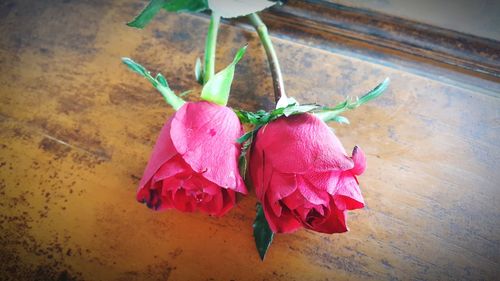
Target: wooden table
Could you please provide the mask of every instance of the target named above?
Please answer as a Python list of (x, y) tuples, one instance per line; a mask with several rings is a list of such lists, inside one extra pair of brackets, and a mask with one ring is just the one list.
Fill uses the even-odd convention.
[[(374, 102), (347, 114), (351, 126), (332, 124), (347, 149), (359, 144), (367, 154), (369, 168), (360, 180), (367, 208), (349, 214), (350, 233), (342, 235), (324, 235), (303, 230), (289, 235), (277, 235), (265, 261), (261, 262), (255, 249), (251, 228), (256, 200), (253, 194), (246, 197), (224, 218), (211, 218), (199, 213), (189, 214), (172, 211), (157, 213), (136, 202), (134, 197), (137, 185), (162, 124), (173, 112), (149, 84), (120, 64), (120, 57), (128, 55), (155, 72), (162, 71), (175, 91), (194, 89), (187, 99), (196, 100), (200, 89), (193, 77), (194, 60), (203, 54), (204, 35), (208, 22), (206, 16), (162, 14), (142, 32), (123, 25), (143, 6), (141, 1), (6, 1), (0, 8), (0, 280), (446, 280), (495, 280), (500, 274), (500, 101), (498, 93), (460, 88), (453, 81), (445, 82), (414, 74), (410, 69), (370, 62), (366, 57), (348, 55), (312, 44), (294, 43), (294, 38), (274, 37), (283, 68), (288, 94), (303, 102), (316, 102), (333, 105), (347, 95), (360, 95), (388, 76), (393, 82), (386, 94)], [(249, 42), (248, 52), (237, 68), (230, 106), (250, 110), (273, 107), (272, 87), (264, 53), (255, 34), (240, 24), (225, 24), (221, 26), (217, 63), (218, 70), (230, 62), (236, 49)]]

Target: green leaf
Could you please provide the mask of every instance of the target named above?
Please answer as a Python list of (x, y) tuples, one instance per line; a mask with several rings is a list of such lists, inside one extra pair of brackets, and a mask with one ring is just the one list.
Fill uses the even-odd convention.
[(264, 214), (263, 209), (259, 202), (257, 205), (257, 212), (255, 220), (253, 226), (254, 231), (253, 232), (256, 245), (261, 260), (264, 260), (266, 254), (273, 240), (274, 234), (270, 228)]
[(219, 0), (208, 0), (208, 5), (211, 10), (215, 13), (224, 18), (231, 18), (249, 15), (249, 14), (257, 12), (272, 6), (277, 3), (264, 0), (243, 1), (241, 0), (227, 0), (223, 1)]
[(168, 0), (153, 0), (148, 3), (148, 4), (140, 13), (139, 15), (135, 17), (132, 21), (127, 23), (128, 26), (138, 28), (144, 28), (154, 17), (165, 4)]
[(226, 68), (219, 72), (215, 75), (208, 81), (206, 83), (202, 90), (201, 97), (202, 99), (213, 102), (220, 105), (226, 105), (229, 97), (230, 90), (234, 75), (235, 67), (236, 65), (241, 59), (243, 57), (246, 50), (247, 46), (243, 46), (245, 47), (239, 49), (235, 56), (233, 61)]
[(202, 85), (204, 84), (203, 82), (203, 78), (204, 74), (203, 73), (203, 69), (201, 61), (202, 60), (198, 57), (196, 60), (195, 65), (195, 78), (198, 83)]
[(207, 0), (151, 0), (145, 8), (141, 11), (139, 15), (134, 18), (131, 22), (127, 23), (128, 26), (138, 28), (144, 28), (155, 16), (162, 8), (168, 11), (173, 12), (199, 12), (207, 9), (208, 5)]
[(166, 10), (171, 12), (184, 13), (190, 13), (201, 12), (207, 9), (208, 9), (208, 4), (207, 0), (169, 0), (171, 1), (166, 1), (166, 4), (162, 7)]

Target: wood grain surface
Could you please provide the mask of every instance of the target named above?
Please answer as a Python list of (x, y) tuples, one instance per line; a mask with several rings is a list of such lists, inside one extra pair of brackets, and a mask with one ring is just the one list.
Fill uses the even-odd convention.
[[(193, 72), (195, 59), (203, 54), (204, 34), (209, 22), (205, 16), (163, 13), (143, 31), (128, 28), (123, 24), (141, 9), (143, 2), (131, 0), (121, 1), (11, 1), (0, 2), (0, 280), (376, 280), (496, 280), (500, 274), (500, 101), (498, 93), (479, 93), (405, 71), (323, 49), (319, 46), (298, 44), (293, 37), (274, 37), (284, 73), (287, 92), (302, 102), (317, 102), (332, 105), (349, 95), (361, 95), (388, 76), (393, 81), (390, 89), (378, 100), (347, 114), (350, 126), (332, 125), (347, 148), (359, 145), (368, 153), (368, 171), (359, 178), (368, 207), (349, 214), (349, 234), (325, 235), (302, 230), (290, 235), (277, 235), (265, 261), (260, 261), (253, 240), (251, 227), (255, 213), (256, 196), (248, 195), (224, 218), (212, 218), (199, 213), (153, 212), (135, 201), (135, 190), (162, 124), (173, 112), (148, 83), (121, 65), (120, 56), (132, 57), (154, 72), (161, 71), (176, 91), (195, 89), (187, 98), (196, 101), (199, 91)], [(221, 27), (217, 60), (218, 70), (230, 62), (236, 49), (249, 42), (247, 54), (237, 68), (229, 106), (251, 110), (273, 107), (272, 86), (264, 54), (256, 35), (249, 30), (226, 22)]]

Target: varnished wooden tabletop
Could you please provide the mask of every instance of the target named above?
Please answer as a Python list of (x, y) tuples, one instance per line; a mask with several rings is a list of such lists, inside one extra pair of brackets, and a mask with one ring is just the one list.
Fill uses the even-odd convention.
[[(374, 102), (347, 114), (351, 122), (350, 126), (331, 124), (346, 147), (361, 146), (368, 155), (368, 171), (359, 179), (367, 205), (365, 209), (349, 213), (350, 232), (343, 235), (325, 235), (302, 230), (290, 235), (277, 235), (265, 261), (260, 262), (252, 237), (255, 195), (246, 196), (225, 218), (212, 218), (199, 213), (189, 214), (172, 211), (156, 213), (135, 201), (135, 190), (162, 124), (173, 112), (148, 83), (122, 66), (119, 58), (128, 55), (155, 72), (161, 71), (176, 91), (195, 89), (188, 99), (196, 100), (199, 91), (193, 73), (195, 59), (203, 54), (204, 35), (208, 22), (205, 16), (163, 14), (142, 32), (123, 25), (143, 6), (141, 1), (12, 1), (0, 2), (0, 280), (496, 280), (500, 273), (500, 101), (498, 93), (481, 93), (364, 60), (324, 50), (319, 46), (307, 46), (288, 40), (275, 38), (289, 94), (303, 102), (317, 102), (333, 105), (347, 95), (360, 95), (388, 76), (393, 81), (387, 93)], [(237, 48), (249, 42), (248, 53), (237, 67), (230, 106), (251, 110), (273, 106), (272, 89), (264, 53), (255, 34), (238, 26), (223, 24), (220, 32), (217, 65), (219, 69), (230, 62)]]

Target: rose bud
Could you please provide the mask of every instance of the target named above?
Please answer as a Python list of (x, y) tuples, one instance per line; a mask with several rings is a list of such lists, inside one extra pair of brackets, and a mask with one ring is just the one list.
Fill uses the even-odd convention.
[(281, 117), (261, 128), (256, 135), (250, 157), (249, 172), (269, 226), (274, 233), (287, 233), (295, 231), (301, 227), (324, 233), (342, 233), (348, 230), (346, 223), (346, 211), (364, 207), (364, 201), (359, 188), (356, 176), (362, 174), (366, 165), (365, 156), (361, 149), (354, 147), (352, 157), (347, 156), (343, 146), (330, 128), (322, 120), (311, 114), (306, 113), (287, 117)]
[(216, 216), (222, 216), (235, 205), (236, 197), (236, 191), (246, 195), (247, 191), (238, 169), (238, 159), (240, 152), (240, 146), (235, 140), (244, 133), (241, 124), (235, 113), (229, 108), (209, 102), (187, 102), (166, 122), (161, 131), (141, 180), (137, 195), (137, 200), (146, 203), (149, 208), (156, 210), (162, 210), (174, 208), (181, 211), (190, 212), (197, 210)]

